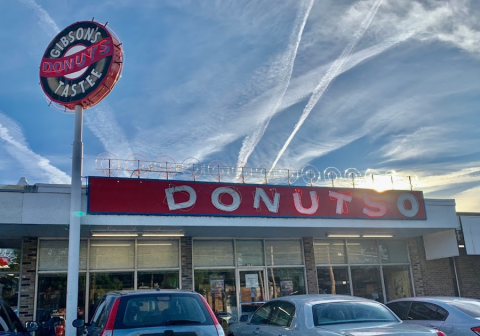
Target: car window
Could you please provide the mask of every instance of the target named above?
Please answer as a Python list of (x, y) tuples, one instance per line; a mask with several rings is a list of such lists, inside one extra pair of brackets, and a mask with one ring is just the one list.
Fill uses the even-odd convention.
[(167, 293), (169, 294), (155, 294), (123, 297), (120, 303), (115, 324), (115, 329), (123, 329), (143, 327), (178, 325), (213, 325), (213, 321), (210, 316), (206, 307), (199, 295), (194, 295), (181, 293), (175, 294)]
[(312, 306), (314, 325), (318, 326), (343, 323), (382, 322), (395, 322), (399, 321), (395, 315), (383, 305), (375, 302), (359, 301), (347, 301), (343, 302), (335, 302), (319, 304)]
[(272, 311), (272, 307), (274, 303), (275, 302), (270, 302), (263, 305), (259, 308), (257, 310), (253, 315), (250, 321), (250, 324), (260, 325), (269, 323), (269, 318)]
[(449, 302), (450, 305), (458, 309), (464, 313), (472, 317), (476, 318), (480, 318), (480, 301), (455, 301), (453, 302)]
[(394, 302), (387, 304), (388, 308), (390, 308), (399, 318), (403, 320), (407, 320), (408, 319), (408, 315), (409, 309), (411, 305), (411, 301), (397, 301), (399, 302)]
[(429, 320), (444, 321), (448, 315), (448, 312), (444, 309), (435, 304), (430, 303), (426, 302), (421, 302), (413, 301), (408, 316), (408, 320)]
[(295, 307), (292, 303), (283, 301), (276, 301), (272, 307), (272, 311), (269, 324), (272, 325), (282, 327), (290, 327), (292, 321), (295, 314)]
[(0, 331), (9, 332), (15, 332), (15, 331), (12, 325), (8, 316), (8, 314), (3, 304), (0, 304)]
[(107, 313), (107, 302), (106, 297), (102, 297), (102, 298), (99, 302), (96, 309), (91, 323), (93, 327), (102, 328), (104, 327), (106, 321)]

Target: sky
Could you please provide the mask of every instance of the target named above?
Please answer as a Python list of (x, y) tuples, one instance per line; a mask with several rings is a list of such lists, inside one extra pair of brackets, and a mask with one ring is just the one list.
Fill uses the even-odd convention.
[[(351, 177), (358, 187), (389, 188), (422, 190), (427, 198), (455, 199), (457, 212), (480, 212), (480, 7), (477, 0), (284, 0), (280, 1), (244, 0), (102, 0), (0, 0), (0, 81), (0, 184), (16, 184), (21, 176), (31, 183), (70, 183), (74, 116), (50, 106), (39, 84), (39, 65), (45, 49), (60, 30), (77, 21), (93, 20), (108, 24), (120, 38), (125, 54), (122, 76), (111, 93), (98, 105), (84, 111), (84, 153), (83, 176), (103, 176), (106, 157), (120, 167), (115, 176), (137, 177), (131, 163), (145, 161), (145, 167), (181, 167), (174, 178), (183, 179), (193, 171), (196, 179), (216, 179), (260, 183), (265, 175), (271, 183), (314, 183), (318, 185), (352, 186)], [(165, 174), (143, 170), (141, 178), (165, 178)], [(227, 173), (223, 166), (236, 167)], [(194, 170), (203, 165), (202, 173)]]

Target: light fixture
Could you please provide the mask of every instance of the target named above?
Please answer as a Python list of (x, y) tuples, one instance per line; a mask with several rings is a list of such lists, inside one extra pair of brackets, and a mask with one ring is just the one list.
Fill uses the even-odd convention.
[(150, 233), (141, 233), (142, 237), (182, 237), (186, 234), (182, 232), (152, 232)]
[(170, 243), (139, 243), (136, 245), (141, 246), (172, 246), (172, 244)]
[(391, 234), (365, 234), (367, 235), (362, 235), (363, 238), (393, 238), (393, 235)]
[(358, 234), (327, 234), (327, 237), (330, 238), (359, 238), (362, 237)]
[(93, 232), (91, 233), (92, 237), (137, 237), (138, 235), (138, 233), (128, 232)]
[(331, 244), (329, 243), (315, 243), (312, 245), (317, 246), (328, 246)]
[(465, 248), (465, 245), (458, 245), (459, 248)]
[(132, 245), (127, 243), (125, 244), (97, 244), (93, 243), (92, 242), (91, 247), (128, 247)]

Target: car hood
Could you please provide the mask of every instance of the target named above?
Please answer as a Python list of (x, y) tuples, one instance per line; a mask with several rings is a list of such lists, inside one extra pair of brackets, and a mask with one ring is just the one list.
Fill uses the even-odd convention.
[(331, 325), (319, 326), (319, 328), (335, 332), (342, 335), (349, 336), (370, 336), (393, 335), (424, 336), (430, 335), (432, 336), (436, 336), (436, 331), (432, 329), (420, 326), (401, 323), (368, 323), (354, 323)]

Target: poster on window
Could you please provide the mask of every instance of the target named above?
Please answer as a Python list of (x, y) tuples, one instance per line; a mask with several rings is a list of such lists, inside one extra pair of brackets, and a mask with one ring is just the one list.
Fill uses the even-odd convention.
[(282, 294), (282, 296), (292, 295), (293, 293), (293, 282), (290, 280), (286, 280), (288, 281), (280, 281), (280, 285)]
[(211, 293), (212, 297), (222, 297), (222, 296), (224, 292), (224, 280), (222, 279), (210, 279), (210, 283)]
[(385, 272), (385, 276), (387, 284), (387, 288), (388, 299), (391, 300), (403, 298), (412, 296), (411, 295), (410, 283), (409, 276), (409, 272), (406, 270), (390, 271), (389, 272)]
[(254, 288), (259, 287), (259, 283), (258, 274), (245, 274), (245, 287), (247, 287)]

